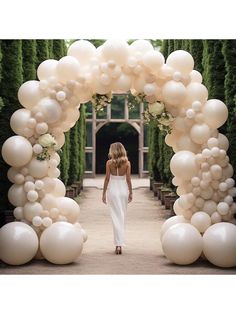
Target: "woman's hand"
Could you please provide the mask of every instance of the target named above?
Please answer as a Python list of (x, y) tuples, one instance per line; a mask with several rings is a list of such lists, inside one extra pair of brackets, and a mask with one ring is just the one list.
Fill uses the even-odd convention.
[(106, 195), (104, 193), (102, 196), (102, 200), (104, 204), (107, 204), (106, 199)]
[(129, 193), (128, 199), (128, 203), (130, 203), (132, 201), (133, 197), (132, 198), (132, 193)]

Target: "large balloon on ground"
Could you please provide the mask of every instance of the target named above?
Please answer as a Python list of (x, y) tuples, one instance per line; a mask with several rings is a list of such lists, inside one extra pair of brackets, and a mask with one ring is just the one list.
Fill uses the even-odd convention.
[(203, 251), (207, 259), (213, 264), (220, 267), (236, 267), (236, 226), (230, 223), (225, 222), (221, 222), (213, 225), (207, 229), (203, 236)]
[(57, 264), (66, 264), (74, 262), (80, 255), (82, 251), (83, 247), (83, 235), (80, 229), (73, 225), (69, 223), (65, 222), (56, 222), (46, 229), (44, 231), (41, 236), (40, 241), (40, 248), (42, 253), (45, 258), (52, 263)]
[(30, 261), (35, 255), (38, 249), (38, 237), (35, 231), (28, 225), (22, 222), (12, 222), (3, 226), (0, 230), (0, 247), (1, 257), (2, 261), (8, 264), (13, 265), (21, 265), (26, 263)]
[(201, 255), (203, 246), (202, 237), (199, 232), (195, 227), (190, 224), (186, 223), (179, 223), (169, 228), (165, 233), (162, 239), (162, 247), (165, 254), (168, 259), (172, 262), (176, 264), (183, 265), (187, 265), (192, 263), (196, 261)]

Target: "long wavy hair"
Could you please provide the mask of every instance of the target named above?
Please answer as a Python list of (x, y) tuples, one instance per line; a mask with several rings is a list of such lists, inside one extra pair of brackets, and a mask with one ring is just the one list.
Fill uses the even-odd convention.
[(112, 143), (110, 146), (108, 157), (111, 159), (112, 163), (114, 163), (115, 167), (117, 167), (119, 168), (120, 166), (128, 161), (127, 153), (122, 143), (118, 142), (114, 142), (116, 143)]

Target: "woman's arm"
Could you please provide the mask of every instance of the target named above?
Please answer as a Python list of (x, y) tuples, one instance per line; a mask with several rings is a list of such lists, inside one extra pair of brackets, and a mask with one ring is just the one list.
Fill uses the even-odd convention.
[(106, 200), (106, 194), (107, 188), (110, 178), (110, 163), (111, 162), (107, 161), (106, 166), (106, 174), (103, 187), (103, 191), (102, 200), (105, 204), (107, 203)]
[(131, 202), (132, 200), (132, 190), (131, 175), (131, 165), (129, 161), (128, 164), (126, 175), (126, 179), (129, 191), (128, 202)]

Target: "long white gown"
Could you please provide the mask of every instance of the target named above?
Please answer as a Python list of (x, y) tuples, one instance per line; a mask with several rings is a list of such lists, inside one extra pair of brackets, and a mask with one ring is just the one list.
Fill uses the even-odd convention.
[(117, 175), (110, 175), (110, 178), (107, 191), (107, 201), (110, 208), (110, 212), (113, 226), (114, 242), (115, 246), (125, 246), (125, 240), (124, 236), (125, 230), (125, 218), (127, 209), (128, 199), (128, 186), (126, 180), (126, 175), (120, 176), (118, 174), (118, 168), (117, 170)]

